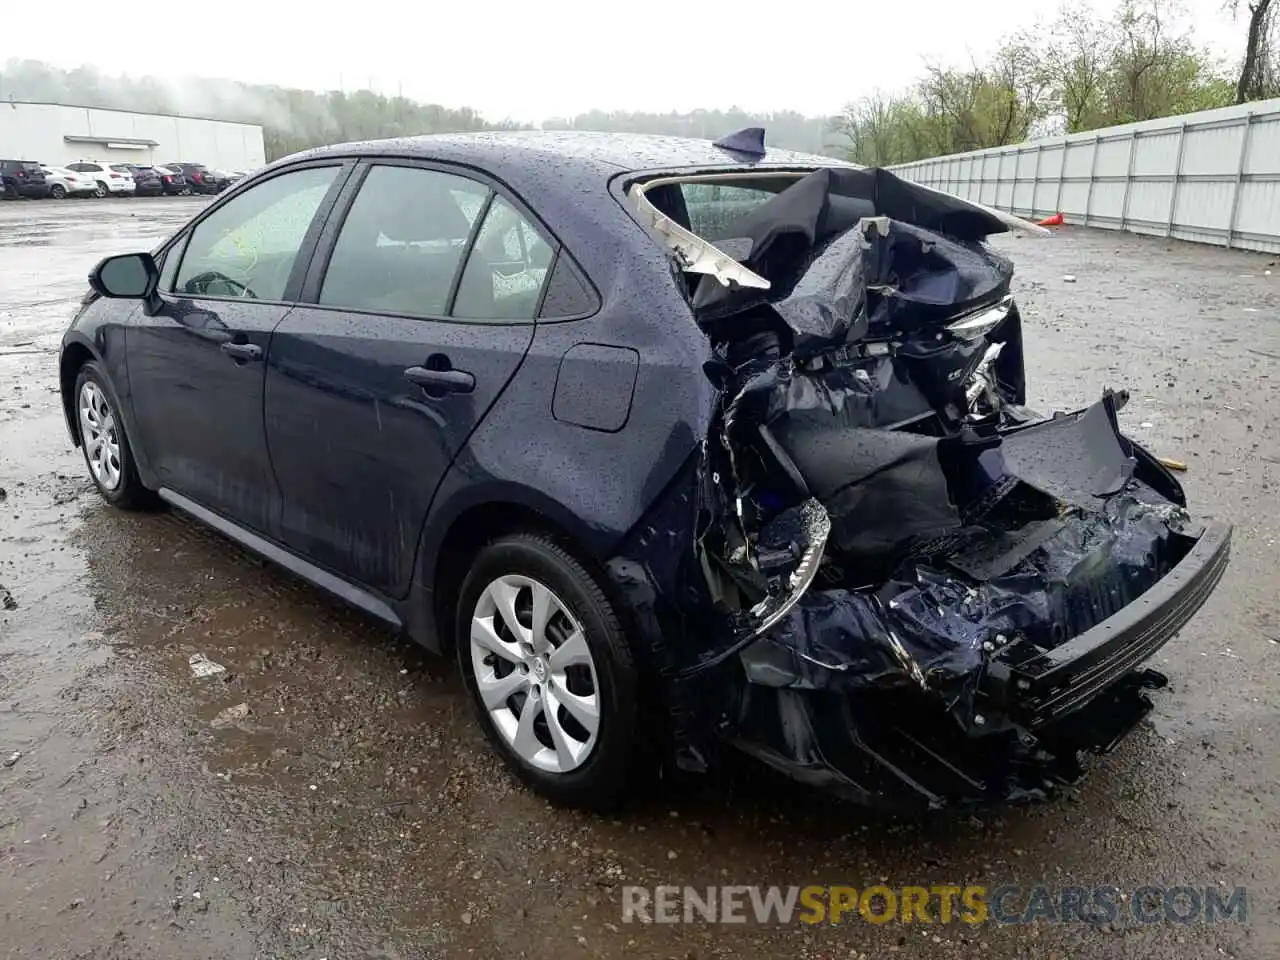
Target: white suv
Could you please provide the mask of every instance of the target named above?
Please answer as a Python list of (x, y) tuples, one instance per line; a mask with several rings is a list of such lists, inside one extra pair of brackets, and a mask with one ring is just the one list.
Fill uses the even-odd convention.
[(69, 170), (92, 177), (97, 185), (96, 196), (103, 197), (112, 194), (119, 195), (134, 194), (136, 187), (131, 170), (125, 163), (111, 165), (95, 161), (80, 161), (66, 165)]

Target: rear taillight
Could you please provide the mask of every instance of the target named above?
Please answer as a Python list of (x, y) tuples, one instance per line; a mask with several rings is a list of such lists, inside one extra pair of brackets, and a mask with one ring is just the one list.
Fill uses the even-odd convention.
[(109, 175), (111, 179), (121, 179), (121, 175), (117, 173), (112, 173)]
[(959, 339), (970, 341), (981, 339), (1001, 324), (1011, 311), (1014, 299), (1009, 295), (992, 307), (980, 309), (948, 324), (946, 329)]

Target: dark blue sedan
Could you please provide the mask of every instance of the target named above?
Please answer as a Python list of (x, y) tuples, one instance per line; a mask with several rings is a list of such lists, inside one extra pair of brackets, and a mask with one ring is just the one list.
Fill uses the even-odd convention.
[(63, 343), (59, 371), (68, 427), (103, 498), (129, 509), (164, 501), (459, 662), (489, 738), (516, 773), (558, 803), (608, 808), (663, 766), (705, 771), (727, 745), (863, 803), (934, 806), (1044, 795), (1077, 775), (1079, 753), (1109, 748), (1144, 717), (1162, 676), (1140, 666), (1202, 605), (1227, 564), (1230, 529), (1192, 519), (1179, 484), (1158, 459), (1118, 431), (1119, 392), (1077, 412), (1044, 419), (1026, 407), (1021, 320), (1010, 290), (1013, 266), (984, 240), (1027, 225), (979, 205), (825, 158), (765, 149), (759, 130), (715, 142), (637, 136), (535, 133), (438, 136), (335, 146), (288, 157), (237, 183), (155, 251), (103, 259)]

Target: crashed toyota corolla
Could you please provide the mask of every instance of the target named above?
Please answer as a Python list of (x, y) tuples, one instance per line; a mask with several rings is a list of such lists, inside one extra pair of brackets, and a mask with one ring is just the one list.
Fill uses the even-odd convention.
[(764, 148), (759, 130), (714, 143), (653, 137), (532, 133), (427, 137), (329, 147), (282, 160), (240, 183), (153, 252), (104, 259), (63, 345), (60, 374), (69, 428), (101, 493), (122, 507), (164, 500), (458, 661), (488, 738), (515, 772), (556, 802), (607, 808), (664, 764), (702, 772), (735, 747), (798, 780), (870, 805), (923, 808), (1041, 798), (1080, 776), (1082, 754), (1108, 751), (1144, 717), (1165, 677), (1142, 666), (1203, 605), (1227, 566), (1231, 529), (1193, 517), (1175, 476), (1117, 426), (1126, 394), (1110, 389), (1084, 409), (1045, 416), (1028, 409), (1020, 314), (1012, 291), (1013, 265), (985, 240), (1028, 223), (876, 171)]

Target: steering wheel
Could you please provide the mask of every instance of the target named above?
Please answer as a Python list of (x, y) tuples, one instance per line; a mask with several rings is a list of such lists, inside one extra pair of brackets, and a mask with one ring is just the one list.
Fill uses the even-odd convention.
[(193, 286), (204, 293), (208, 292), (206, 288), (211, 283), (221, 283), (237, 289), (239, 292), (232, 295), (248, 298), (257, 299), (257, 295), (244, 283), (215, 270), (208, 270), (189, 279), (185, 286), (190, 290)]

